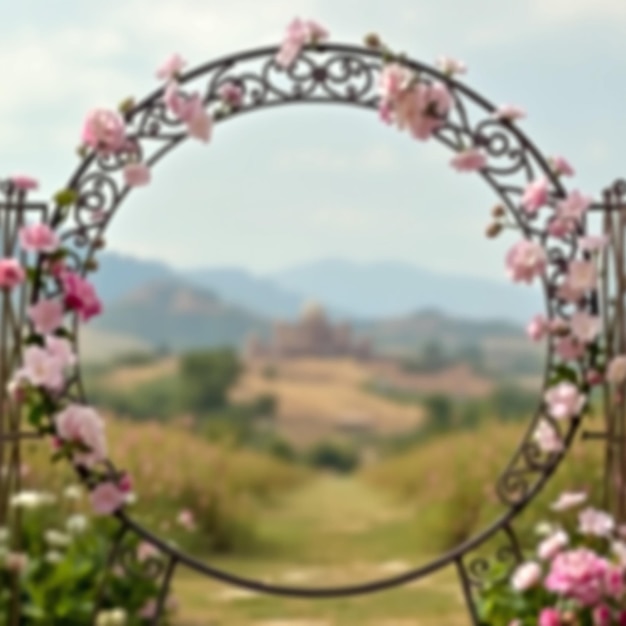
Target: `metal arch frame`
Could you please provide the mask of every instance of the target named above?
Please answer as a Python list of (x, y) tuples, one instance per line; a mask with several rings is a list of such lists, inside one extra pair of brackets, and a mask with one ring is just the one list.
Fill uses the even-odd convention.
[[(324, 598), (365, 594), (400, 586), (449, 565), (456, 567), (472, 621), (480, 623), (472, 597), (473, 590), (479, 588), (491, 568), (487, 559), (475, 557), (466, 564), (466, 555), (500, 532), (507, 542), (495, 555), (497, 560), (514, 567), (522, 556), (511, 522), (540, 491), (563, 458), (576, 433), (580, 419), (575, 419), (563, 430), (551, 420), (542, 402), (509, 464), (496, 481), (496, 491), (505, 512), (480, 533), (430, 563), (399, 575), (362, 584), (328, 588), (313, 588), (276, 585), (233, 574), (204, 563), (176, 549), (143, 527), (124, 510), (116, 514), (122, 526), (111, 552), (111, 565), (124, 554), (124, 539), (133, 534), (156, 546), (165, 558), (153, 572), (154, 577), (164, 576), (153, 625), (160, 621), (174, 570), (181, 564), (220, 581), (259, 592), (292, 597)], [(569, 315), (566, 304), (557, 298), (555, 288), (564, 277), (568, 260), (578, 255), (575, 238), (557, 240), (547, 233), (547, 224), (519, 211), (519, 201), (524, 185), (541, 175), (550, 182), (550, 203), (566, 196), (564, 187), (534, 143), (512, 123), (491, 118), (495, 105), (463, 84), (422, 63), (404, 57), (398, 60), (419, 74), (420, 80), (445, 82), (453, 97), (453, 108), (434, 137), (457, 153), (469, 145), (482, 146), (488, 157), (488, 165), (481, 173), (526, 238), (540, 241), (548, 251), (549, 269), (543, 285), (548, 317)], [(227, 82), (237, 82), (245, 92), (241, 108), (216, 112), (216, 122), (249, 112), (286, 104), (344, 104), (372, 110), (377, 106), (376, 83), (384, 58), (379, 50), (343, 44), (325, 44), (305, 49), (291, 70), (279, 73), (273, 60), (278, 48), (267, 47), (223, 57), (192, 70), (180, 78), (181, 87), (201, 80), (204, 106), (216, 106), (218, 87)], [(83, 275), (90, 267), (109, 221), (130, 190), (117, 181), (129, 155), (104, 156), (86, 155), (67, 186), (77, 193), (77, 202), (68, 219), (60, 205), (54, 208), (49, 222), (73, 250), (69, 260)], [(169, 116), (162, 100), (164, 89), (159, 89), (124, 113), (128, 132), (144, 161), (151, 166), (187, 137), (179, 121)], [(543, 455), (531, 438), (539, 419), (549, 419), (566, 442), (564, 453)], [(87, 398), (78, 371), (70, 397), (85, 402)], [(555, 361), (552, 342), (548, 343), (544, 383), (546, 387)], [(579, 306), (594, 314), (598, 312), (598, 294), (593, 294)], [(32, 290), (32, 303), (50, 289), (41, 283)], [(288, 90), (271, 81), (272, 72), (292, 86)], [(246, 63), (260, 63), (257, 74), (245, 69)], [(470, 107), (478, 108), (478, 121), (472, 124)], [(594, 363), (580, 362), (581, 377)], [(163, 143), (150, 153), (149, 142)], [(498, 178), (513, 178), (515, 182), (501, 182)], [(81, 472), (82, 477), (89, 483), (89, 473)], [(86, 221), (98, 213), (98, 222)]]

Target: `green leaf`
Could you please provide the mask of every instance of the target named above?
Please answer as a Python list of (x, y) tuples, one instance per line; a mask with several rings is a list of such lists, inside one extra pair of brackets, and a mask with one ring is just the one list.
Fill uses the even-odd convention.
[(46, 415), (45, 408), (40, 404), (31, 407), (27, 417), (29, 424), (37, 428), (40, 428), (42, 422)]
[(73, 205), (77, 202), (78, 198), (78, 193), (72, 189), (67, 188), (60, 191), (55, 194), (54, 199), (58, 206), (63, 207), (68, 207)]
[(123, 115), (125, 115), (132, 111), (135, 106), (135, 100), (131, 97), (129, 97), (124, 100), (118, 105), (118, 111)]

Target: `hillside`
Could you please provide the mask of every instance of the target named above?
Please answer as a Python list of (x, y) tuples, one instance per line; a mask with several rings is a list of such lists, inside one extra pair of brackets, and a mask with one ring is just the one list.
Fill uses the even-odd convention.
[(267, 335), (269, 324), (265, 320), (236, 306), (225, 303), (211, 292), (190, 286), (179, 280), (165, 278), (147, 284), (134, 290), (106, 309), (102, 317), (93, 324), (94, 329), (129, 335), (154, 346), (165, 346), (174, 350), (185, 350), (197, 347), (239, 346), (249, 332), (253, 331), (262, 335)]

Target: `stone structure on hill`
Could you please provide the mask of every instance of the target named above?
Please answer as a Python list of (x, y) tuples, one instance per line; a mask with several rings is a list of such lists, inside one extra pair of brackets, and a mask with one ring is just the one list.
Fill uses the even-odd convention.
[(275, 358), (280, 359), (302, 357), (350, 357), (362, 360), (369, 358), (371, 351), (370, 342), (366, 339), (354, 338), (351, 326), (347, 323), (333, 324), (327, 317), (322, 307), (312, 302), (305, 307), (299, 319), (292, 323), (280, 321), (275, 324), (271, 338), (267, 341), (263, 341), (257, 336), (251, 336), (246, 343), (245, 356), (249, 358)]

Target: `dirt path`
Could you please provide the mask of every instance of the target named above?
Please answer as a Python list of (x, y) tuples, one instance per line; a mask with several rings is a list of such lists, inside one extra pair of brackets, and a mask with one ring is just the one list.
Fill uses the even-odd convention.
[[(275, 548), (270, 555), (249, 559), (234, 558), (221, 561), (219, 565), (228, 570), (267, 581), (295, 586), (323, 587), (358, 583), (399, 573), (422, 560), (410, 551), (411, 527), (415, 522), (414, 514), (357, 479), (325, 475), (288, 496), (275, 508), (267, 512), (260, 521), (260, 532)], [(179, 626), (221, 625), (236, 626), (390, 626), (418, 626), (443, 623), (453, 626), (464, 623), (459, 616), (459, 606), (454, 579), (446, 572), (415, 584), (384, 593), (354, 598), (317, 601), (264, 596), (214, 583), (190, 574), (179, 576), (176, 590), (185, 609)]]

